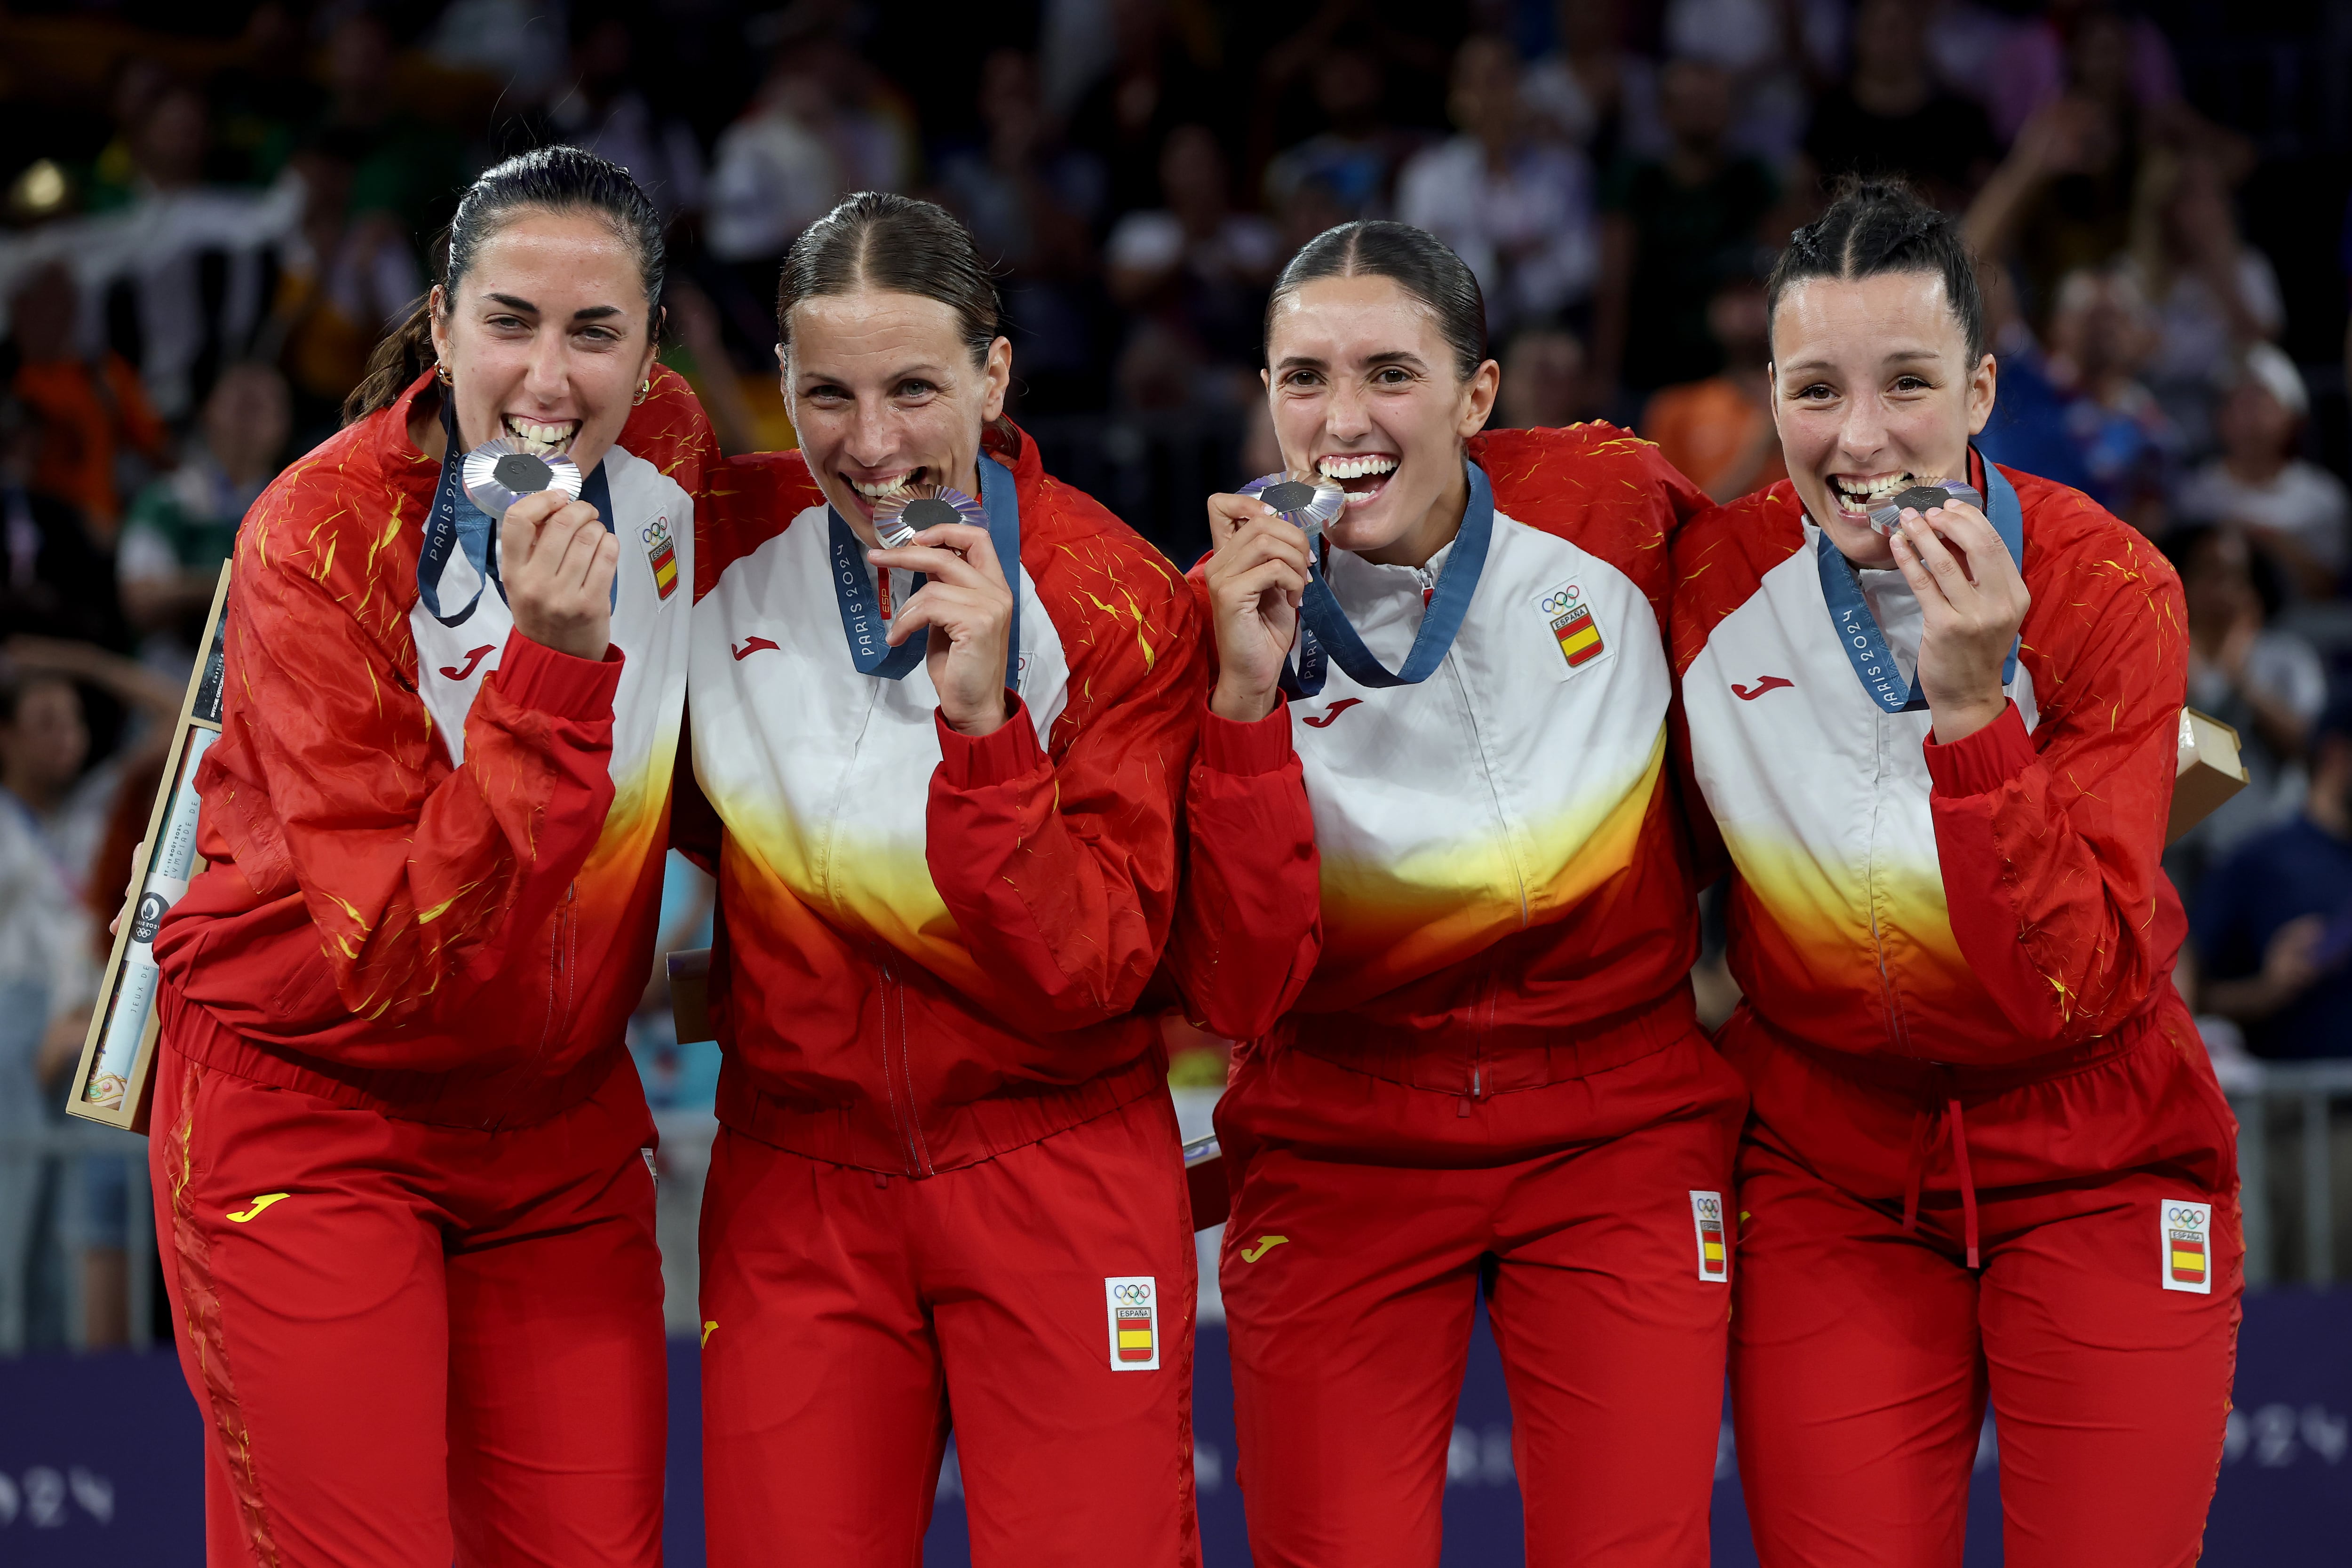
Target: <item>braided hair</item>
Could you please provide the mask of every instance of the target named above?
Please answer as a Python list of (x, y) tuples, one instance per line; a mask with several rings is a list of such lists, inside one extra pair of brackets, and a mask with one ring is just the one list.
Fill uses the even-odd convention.
[(1847, 177), (1839, 183), (1828, 209), (1815, 221), (1794, 231), (1771, 272), (1767, 286), (1768, 324), (1786, 288), (1811, 278), (1857, 279), (1889, 273), (1931, 273), (1942, 278), (1948, 302), (1966, 339), (1970, 363), (1979, 363), (1988, 347), (1984, 303), (1975, 260), (1953, 218), (1923, 200), (1900, 179)]

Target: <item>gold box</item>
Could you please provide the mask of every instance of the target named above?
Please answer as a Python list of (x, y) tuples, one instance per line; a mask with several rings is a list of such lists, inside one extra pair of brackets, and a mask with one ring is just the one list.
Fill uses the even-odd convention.
[(2234, 728), (2194, 709), (2183, 708), (2179, 721), (2176, 780), (2167, 833), (2167, 845), (2176, 841), (2247, 784), (2249, 779), (2240, 756), (2238, 734)]

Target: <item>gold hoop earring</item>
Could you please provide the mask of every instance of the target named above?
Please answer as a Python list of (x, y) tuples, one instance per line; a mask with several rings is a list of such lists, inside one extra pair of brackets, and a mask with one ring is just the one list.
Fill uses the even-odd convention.
[(650, 393), (650, 377), (648, 376), (643, 380), (633, 401), (633, 405), (642, 405)]
[(454, 380), (446, 363), (436, 363), (435, 369), (435, 377), (440, 384), (446, 387), (454, 385)]

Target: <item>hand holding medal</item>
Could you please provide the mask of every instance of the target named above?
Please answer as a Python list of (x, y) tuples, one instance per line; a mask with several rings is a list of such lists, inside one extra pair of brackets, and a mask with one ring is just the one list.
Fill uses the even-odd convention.
[(867, 552), (868, 558), (884, 574), (894, 569), (916, 574), (920, 584), (891, 619), (887, 641), (895, 648), (920, 630), (929, 636), (925, 661), (945, 721), (961, 733), (978, 738), (1004, 724), (1010, 709), (1005, 694), (1014, 604), (1005, 564), (999, 560), (983, 508), (969, 495), (945, 485), (911, 485), (876, 508), (873, 525), (885, 548)]
[[(1886, 532), (1895, 561), (1919, 602), (1924, 618), (1915, 683), (1934, 715), (1935, 740), (1949, 745), (1998, 719), (2008, 702), (2002, 675), (2031, 600), (2017, 562), (1967, 485), (1907, 489), (1888, 508), (1898, 514)], [(1932, 503), (1923, 511), (1914, 498), (1928, 499)], [(1872, 526), (1879, 527), (1879, 512), (1872, 512)]]
[(499, 522), (499, 576), (517, 629), (545, 647), (583, 658), (602, 659), (609, 647), (612, 597), (618, 560), (618, 542), (604, 527), (595, 507), (579, 499), (584, 476), (569, 456), (529, 453), (503, 437), (478, 447), (464, 458), (461, 475), (468, 500)]
[(1219, 681), (1211, 698), (1212, 711), (1234, 721), (1254, 722), (1273, 711), (1285, 663), (1296, 640), (1300, 606), (1320, 531), (1345, 509), (1345, 491), (1327, 480), (1297, 479), (1278, 472), (1250, 482), (1237, 492), (1209, 497), (1208, 509), (1214, 554), (1206, 574), (1219, 656)]

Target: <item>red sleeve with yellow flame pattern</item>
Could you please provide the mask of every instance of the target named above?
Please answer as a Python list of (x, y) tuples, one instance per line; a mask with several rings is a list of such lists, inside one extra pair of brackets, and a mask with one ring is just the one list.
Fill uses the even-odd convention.
[(1949, 745), (1925, 744), (1933, 786), (1931, 804), (1950, 926), (1970, 966), (2020, 1034), (2027, 1054), (2099, 1037), (2142, 1010), (2168, 977), (2187, 926), (2179, 901), (2160, 865), (2177, 764), (2179, 714), (2186, 695), (2187, 644), (2182, 593), (2173, 570), (2151, 543), (2077, 492), (2006, 468), (2028, 519), (2026, 579), (2032, 601), (2021, 630), (2021, 659), (2032, 676), (2039, 719), (2030, 736), (2013, 703), (1994, 723)]
[(1177, 793), (1192, 764), (1200, 702), (1202, 632), (1191, 598), (1172, 567), (1089, 499), (1048, 479), (1023, 517), (1024, 563), (1061, 635), (1069, 665), (1067, 704), (1043, 747), (1026, 708), (1015, 700), (1007, 723), (985, 737), (968, 739), (939, 721), (942, 761), (930, 784), (927, 859), (933, 882), (988, 984), (974, 999), (1013, 1026), (1045, 1034), (1083, 1027), (1131, 1011), (1162, 958), (1177, 893)]
[[(549, 649), (514, 632), (467, 714), (462, 766), (452, 768), (416, 688), (416, 649), (407, 625), (422, 521), (439, 468), (406, 441), (405, 416), (422, 380), (398, 404), (335, 437), (272, 485), (239, 531), (226, 632), (229, 687), (221, 737), (200, 768), (201, 850), (219, 865), (176, 906), (155, 946), (159, 963), (186, 994), (231, 1027), (255, 1039), (321, 1047), (321, 1031), (344, 1017), (399, 1026), (445, 1025), (541, 926), (594, 846), (614, 795), (609, 767), (620, 650), (591, 662)], [(657, 368), (655, 395), (634, 412), (622, 440), (693, 490), (716, 447), (681, 377)]]

